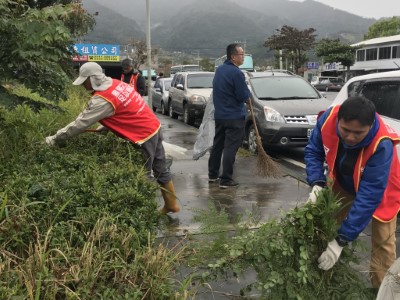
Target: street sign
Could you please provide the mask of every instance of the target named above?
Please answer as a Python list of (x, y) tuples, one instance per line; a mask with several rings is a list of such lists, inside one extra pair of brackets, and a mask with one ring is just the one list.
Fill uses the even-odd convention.
[(307, 62), (307, 69), (318, 69), (319, 67), (319, 62)]
[(78, 54), (73, 57), (73, 61), (92, 61), (113, 62), (120, 62), (120, 46), (112, 44), (75, 44), (73, 47)]

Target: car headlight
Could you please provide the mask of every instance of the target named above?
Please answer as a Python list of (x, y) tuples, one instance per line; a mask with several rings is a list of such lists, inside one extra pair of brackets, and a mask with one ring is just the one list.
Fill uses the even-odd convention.
[(193, 104), (205, 104), (206, 102), (206, 98), (204, 96), (198, 95), (192, 95), (191, 97), (190, 95), (189, 101)]
[(281, 114), (277, 111), (273, 109), (266, 106), (264, 106), (264, 112), (266, 120), (270, 122), (283, 123), (285, 123), (285, 121)]
[(306, 115), (306, 117), (308, 121), (309, 125), (316, 125), (318, 117), (318, 115)]

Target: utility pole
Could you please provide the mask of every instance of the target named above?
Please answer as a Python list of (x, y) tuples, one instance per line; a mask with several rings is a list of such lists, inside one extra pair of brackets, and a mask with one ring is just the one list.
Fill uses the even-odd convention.
[(200, 50), (195, 50), (191, 52), (193, 53), (191, 54), (197, 54), (197, 64), (200, 65)]
[(147, 24), (146, 22), (146, 32), (147, 52), (147, 60), (148, 68), (147, 72), (148, 92), (148, 105), (151, 109), (152, 107), (151, 86), (151, 48), (150, 19), (150, 0), (146, 0)]

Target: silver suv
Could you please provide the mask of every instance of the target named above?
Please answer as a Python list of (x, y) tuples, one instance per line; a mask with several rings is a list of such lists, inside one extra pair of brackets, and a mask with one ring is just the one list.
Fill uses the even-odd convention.
[[(318, 113), (322, 110), (326, 110), (331, 103), (310, 85), (311, 84), (303, 78), (284, 71), (269, 71), (267, 72), (247, 72), (246, 77), (251, 94), (251, 99), (258, 129), (264, 145), (285, 146), (305, 146), (316, 123)], [(245, 142), (251, 152), (256, 152), (256, 140), (254, 124), (248, 107), (246, 116), (245, 137)]]
[(175, 119), (180, 115), (183, 115), (183, 120), (186, 124), (193, 125), (196, 119), (202, 119), (207, 101), (212, 91), (212, 84), (214, 76), (214, 72), (179, 72), (174, 75), (169, 92), (168, 106), (169, 116)]

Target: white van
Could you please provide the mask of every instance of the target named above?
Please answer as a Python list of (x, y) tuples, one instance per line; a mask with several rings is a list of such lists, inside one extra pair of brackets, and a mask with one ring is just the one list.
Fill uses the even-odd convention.
[(315, 85), (320, 83), (325, 80), (329, 80), (332, 79), (334, 80), (339, 78), (340, 77), (328, 76), (313, 76), (312, 80), (311, 81), (311, 85), (315, 86)]

